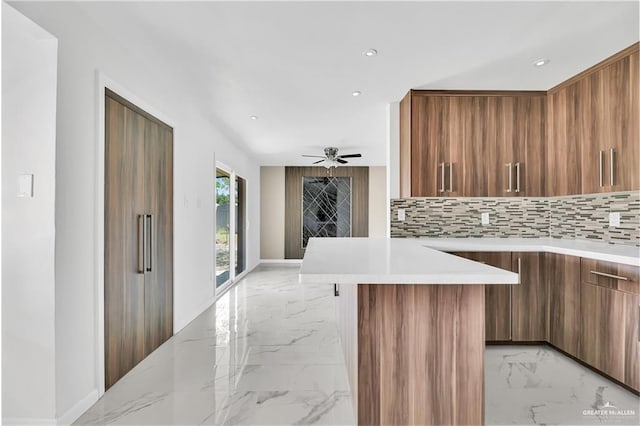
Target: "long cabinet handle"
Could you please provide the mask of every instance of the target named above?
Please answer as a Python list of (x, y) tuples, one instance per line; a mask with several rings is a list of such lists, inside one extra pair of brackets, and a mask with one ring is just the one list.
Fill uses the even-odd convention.
[(627, 277), (610, 274), (596, 271), (591, 270), (590, 273), (596, 275), (611, 278), (619, 280), (627, 281), (629, 280)]
[(454, 175), (453, 168), (453, 163), (449, 163), (449, 191), (452, 192), (454, 191), (453, 187), (454, 183), (453, 173)]
[(518, 193), (520, 192), (520, 162), (518, 162), (515, 164), (516, 172), (516, 187), (515, 192)]
[(615, 152), (613, 148), (611, 148), (610, 151), (610, 185), (613, 186), (614, 186), (614, 158)]
[(508, 171), (507, 178), (508, 182), (508, 186), (506, 192), (510, 193), (511, 191), (512, 193), (512, 163), (509, 163), (505, 165), (507, 167)]
[(145, 215), (137, 215), (137, 235), (138, 233), (137, 240), (138, 249), (137, 256), (137, 272), (144, 275), (145, 269), (145, 260), (146, 254), (145, 250), (146, 240)]
[(145, 225), (146, 230), (147, 238), (146, 237), (147, 242), (145, 251), (147, 252), (145, 259), (147, 260), (145, 268), (146, 272), (152, 272), (153, 262), (152, 257), (153, 259), (153, 243), (154, 239), (153, 234), (153, 215), (147, 213), (146, 218), (146, 227)]
[(444, 193), (445, 191), (445, 164), (443, 161), (441, 164), (440, 162), (441, 174), (441, 186), (439, 192)]
[(517, 260), (518, 280), (518, 284), (521, 284), (521, 271), (522, 267), (521, 263), (521, 259), (519, 256)]
[(600, 187), (603, 187), (604, 186), (603, 175), (603, 169), (604, 155), (604, 151), (600, 150), (602, 151), (599, 151), (599, 183)]

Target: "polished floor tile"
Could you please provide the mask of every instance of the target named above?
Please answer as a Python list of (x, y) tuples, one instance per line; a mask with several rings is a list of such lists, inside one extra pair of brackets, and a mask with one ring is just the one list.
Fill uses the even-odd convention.
[[(115, 385), (78, 420), (77, 424), (277, 425), (302, 424), (337, 425), (354, 424), (354, 416), (344, 360), (336, 328), (333, 289), (331, 285), (300, 285), (297, 281), (298, 266), (260, 266), (225, 294), (209, 309), (144, 360)], [(549, 348), (534, 346), (491, 346), (486, 350), (486, 423), (499, 425), (534, 424), (638, 424), (638, 399), (634, 395)], [(602, 414), (614, 407), (621, 413), (635, 409), (635, 416), (624, 414)]]

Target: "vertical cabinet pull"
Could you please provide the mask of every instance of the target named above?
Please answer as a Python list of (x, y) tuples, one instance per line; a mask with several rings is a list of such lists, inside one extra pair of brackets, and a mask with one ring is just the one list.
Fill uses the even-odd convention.
[(604, 186), (603, 175), (603, 169), (604, 155), (604, 151), (600, 150), (602, 151), (599, 151), (599, 183), (600, 187), (603, 187)]
[(518, 193), (520, 192), (520, 164), (518, 161), (515, 165), (516, 169), (516, 187), (515, 192)]
[(146, 234), (146, 245), (145, 250), (146, 254), (145, 259), (145, 272), (152, 272), (153, 260), (152, 261), (153, 253), (153, 239), (154, 241), (153, 232), (153, 215), (148, 214), (145, 215), (146, 221), (145, 219), (146, 224), (145, 228)]
[(441, 186), (439, 190), (439, 192), (444, 193), (445, 191), (445, 164), (443, 161), (441, 164), (440, 162), (441, 174)]
[(518, 280), (518, 284), (521, 284), (521, 259), (522, 258), (518, 257), (517, 262), (517, 266)]
[(454, 183), (453, 172), (453, 163), (449, 163), (449, 191), (452, 192), (454, 191), (453, 187)]
[(613, 148), (610, 148), (610, 185), (613, 186), (615, 185), (614, 180), (614, 156), (615, 152)]
[(504, 166), (506, 166), (508, 171), (507, 174), (508, 188), (507, 186), (506, 192), (510, 193), (511, 191), (512, 193), (512, 163), (509, 163)]
[(145, 248), (146, 242), (145, 215), (138, 215), (137, 218), (137, 272), (141, 274), (145, 273), (145, 262), (146, 252)]

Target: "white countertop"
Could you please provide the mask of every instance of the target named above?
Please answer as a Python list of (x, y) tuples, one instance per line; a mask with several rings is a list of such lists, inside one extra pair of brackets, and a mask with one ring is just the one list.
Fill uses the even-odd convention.
[(624, 245), (615, 245), (606, 243), (575, 240), (565, 240), (546, 238), (417, 238), (421, 243), (438, 250), (447, 251), (478, 251), (547, 252), (575, 256), (620, 263), (629, 265), (640, 266), (640, 247)]
[(310, 238), (299, 274), (300, 283), (381, 284), (518, 284), (518, 274), (475, 262), (429, 248), (425, 245), (432, 242), (423, 239), (387, 238)]

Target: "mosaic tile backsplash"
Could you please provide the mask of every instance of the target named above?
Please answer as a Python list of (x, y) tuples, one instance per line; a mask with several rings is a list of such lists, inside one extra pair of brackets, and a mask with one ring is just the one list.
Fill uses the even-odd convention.
[[(623, 244), (640, 246), (640, 191), (582, 195), (559, 197), (511, 198), (408, 198), (391, 200), (391, 237), (505, 237), (535, 238), (544, 237), (603, 241), (615, 244)], [(609, 212), (620, 212), (620, 227), (609, 228)], [(484, 211), (490, 215), (489, 225), (481, 225), (481, 215)], [(397, 209), (405, 208), (405, 221), (398, 221)]]

